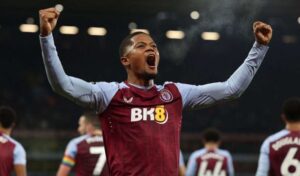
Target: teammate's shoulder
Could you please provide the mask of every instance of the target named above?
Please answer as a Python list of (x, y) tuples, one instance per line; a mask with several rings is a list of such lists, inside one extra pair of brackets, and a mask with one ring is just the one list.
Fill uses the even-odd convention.
[(87, 135), (83, 135), (76, 137), (70, 140), (69, 145), (76, 145), (84, 140), (90, 136)]
[(271, 135), (267, 137), (265, 141), (271, 142), (281, 138), (289, 134), (291, 132), (285, 129), (284, 129)]
[(197, 157), (202, 155), (206, 153), (208, 151), (206, 149), (202, 148), (203, 149), (199, 149), (193, 152), (192, 151), (191, 157)]
[(218, 149), (217, 151), (222, 155), (227, 156), (231, 156), (230, 152), (228, 150), (224, 149)]

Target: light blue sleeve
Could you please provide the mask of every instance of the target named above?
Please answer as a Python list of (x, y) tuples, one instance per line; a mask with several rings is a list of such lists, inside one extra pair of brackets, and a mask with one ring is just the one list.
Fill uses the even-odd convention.
[(188, 161), (186, 173), (186, 176), (195, 176), (196, 174), (197, 166), (196, 159), (198, 155), (195, 153), (197, 153), (199, 152), (195, 152), (193, 153), (192, 153)]
[(227, 81), (223, 82), (219, 82), (203, 85), (191, 85), (187, 84), (177, 83), (176, 84), (182, 97), (183, 107), (194, 108), (201, 108), (212, 105), (217, 102), (223, 100), (230, 100), (239, 97), (246, 89), (249, 85), (262, 62), (268, 49), (268, 46), (262, 45), (255, 42), (247, 57), (241, 66), (231, 75)]
[(74, 159), (75, 159), (77, 152), (77, 145), (79, 140), (76, 138), (72, 140), (68, 143), (68, 144), (65, 151), (64, 155), (66, 156), (70, 156), (71, 157)]
[(270, 144), (268, 139), (266, 140), (265, 140), (261, 148), (260, 153), (258, 164), (257, 173), (256, 171), (256, 176), (268, 176), (269, 168), (270, 168), (269, 153), (269, 144)]
[(180, 154), (179, 157), (180, 155), (179, 160), (179, 166), (185, 166), (184, 161), (183, 155), (181, 151), (180, 150)]
[(14, 158), (14, 162), (13, 160), (14, 165), (26, 165), (26, 153), (24, 149), (21, 144), (17, 143), (16, 142), (16, 147), (15, 147), (13, 152)]
[(103, 112), (108, 105), (114, 95), (118, 89), (118, 83), (108, 83), (104, 82), (94, 83), (90, 83), (80, 79), (67, 75), (64, 70), (55, 47), (54, 40), (52, 34), (48, 36), (44, 37), (40, 37), (40, 41), (42, 53), (44, 64), (46, 71), (47, 77), (52, 88), (55, 92), (86, 108), (94, 109), (98, 111), (99, 113)]
[(227, 151), (226, 153), (227, 153), (228, 162), (228, 166), (229, 176), (234, 176), (234, 169), (233, 162), (231, 154)]

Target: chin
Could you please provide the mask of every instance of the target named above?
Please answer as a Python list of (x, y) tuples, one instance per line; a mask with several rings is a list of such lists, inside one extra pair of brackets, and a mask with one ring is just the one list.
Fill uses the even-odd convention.
[(148, 80), (155, 79), (157, 75), (157, 73), (146, 73), (144, 76), (146, 80)]

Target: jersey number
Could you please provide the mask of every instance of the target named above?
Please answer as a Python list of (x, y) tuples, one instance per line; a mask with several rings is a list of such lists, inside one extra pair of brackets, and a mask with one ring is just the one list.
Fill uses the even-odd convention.
[(220, 170), (222, 169), (222, 163), (224, 162), (220, 161), (217, 161), (213, 171), (207, 169), (208, 162), (207, 161), (203, 161), (201, 164), (198, 174), (198, 176), (226, 176), (226, 172), (224, 170)]
[[(300, 161), (295, 158), (294, 158), (297, 152), (298, 148), (294, 147), (292, 148), (290, 148), (281, 166), (280, 170), (282, 175), (287, 176), (299, 176), (300, 174)], [(294, 172), (290, 172), (289, 168), (291, 167), (292, 165), (295, 169)]]
[(90, 147), (90, 154), (98, 154), (99, 156), (98, 160), (93, 171), (93, 175), (100, 175), (104, 166), (106, 161), (106, 157), (104, 147)]

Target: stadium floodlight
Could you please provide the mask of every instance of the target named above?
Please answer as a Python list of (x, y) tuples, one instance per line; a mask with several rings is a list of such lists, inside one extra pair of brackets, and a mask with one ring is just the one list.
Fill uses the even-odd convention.
[(32, 24), (22, 24), (19, 26), (19, 30), (22, 32), (27, 33), (36, 33), (38, 30), (38, 25)]
[(88, 32), (89, 35), (94, 36), (105, 36), (107, 34), (107, 30), (103, 27), (89, 27), (87, 32)]
[(61, 26), (59, 30), (61, 34), (70, 35), (76, 35), (79, 31), (78, 27), (74, 26)]
[(190, 13), (190, 17), (195, 20), (199, 19), (200, 17), (200, 13), (197, 11), (193, 11)]
[(131, 29), (130, 33), (133, 34), (131, 33), (139, 32), (143, 32), (149, 34), (150, 34), (149, 30), (145, 29)]
[(202, 39), (204, 40), (215, 41), (220, 39), (220, 34), (216, 32), (203, 32), (201, 35)]
[(283, 35), (282, 38), (282, 42), (286, 44), (292, 44), (297, 42), (297, 37), (293, 35)]
[(183, 31), (177, 30), (168, 30), (166, 33), (166, 37), (170, 39), (183, 39), (185, 37), (185, 33)]

